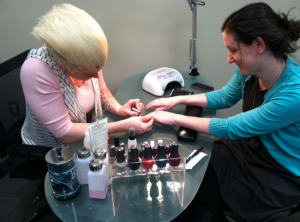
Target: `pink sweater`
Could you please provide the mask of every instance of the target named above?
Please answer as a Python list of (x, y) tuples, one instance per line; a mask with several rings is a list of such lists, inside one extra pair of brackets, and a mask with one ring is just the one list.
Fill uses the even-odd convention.
[[(22, 67), (20, 77), (26, 101), (34, 114), (38, 119), (55, 137), (59, 138), (67, 134), (73, 125), (69, 117), (67, 108), (64, 103), (63, 93), (61, 89), (59, 81), (52, 69), (44, 62), (36, 58), (29, 58), (24, 63)], [(80, 88), (72, 84), (76, 96), (86, 113), (90, 111), (94, 108), (95, 100), (95, 95), (91, 79), (85, 82)], [(98, 79), (100, 90), (106, 88), (106, 87), (101, 69), (98, 74)]]

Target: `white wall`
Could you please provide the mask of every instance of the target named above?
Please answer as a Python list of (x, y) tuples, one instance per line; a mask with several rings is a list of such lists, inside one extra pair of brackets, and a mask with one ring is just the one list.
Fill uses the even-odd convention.
[[(107, 63), (104, 69), (104, 75), (107, 85), (114, 94), (124, 79), (134, 73), (144, 70), (166, 67), (188, 70), (190, 65), (189, 56), (189, 40), (192, 35), (192, 13), (186, 0), (85, 0), (71, 0), (67, 2), (85, 10), (96, 19), (103, 29), (107, 37), (109, 45), (109, 55)], [(214, 85), (217, 90), (226, 84), (233, 74), (236, 66), (227, 64), (227, 51), (223, 43), (220, 28), (224, 20), (230, 13), (247, 4), (255, 1), (247, 0), (206, 0), (206, 5), (202, 7), (198, 6), (197, 27), (197, 64), (200, 74), (206, 76)], [(0, 63), (27, 49), (40, 47), (41, 43), (33, 37), (30, 33), (41, 15), (45, 14), (55, 4), (65, 3), (65, 1), (59, 0), (0, 0)], [(293, 6), (299, 7), (291, 12), (300, 20), (300, 0), (264, 0), (276, 11), (286, 12)], [(226, 110), (218, 111), (218, 117), (224, 117), (230, 116), (241, 111), (241, 102), (236, 107)], [(294, 56), (300, 62), (300, 49)]]

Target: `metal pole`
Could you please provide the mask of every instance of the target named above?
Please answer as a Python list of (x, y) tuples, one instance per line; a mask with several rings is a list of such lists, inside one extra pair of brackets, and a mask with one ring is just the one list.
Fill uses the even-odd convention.
[(196, 46), (197, 28), (197, 2), (196, 2), (193, 0), (188, 0), (188, 2), (192, 11), (192, 37), (190, 40), (190, 57), (191, 63), (190, 67), (191, 71), (190, 75), (195, 76), (199, 75), (196, 64), (197, 59), (196, 56)]

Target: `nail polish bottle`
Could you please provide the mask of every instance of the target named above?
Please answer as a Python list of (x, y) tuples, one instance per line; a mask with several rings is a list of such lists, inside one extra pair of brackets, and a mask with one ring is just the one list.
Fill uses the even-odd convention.
[[(124, 154), (126, 160), (128, 156), (126, 151), (125, 144), (124, 142), (119, 142), (119, 147), (122, 147), (124, 150)], [(117, 146), (116, 149), (118, 148)]]
[(128, 144), (128, 150), (130, 149), (131, 145), (135, 145), (133, 146), (137, 147), (137, 142), (135, 134), (135, 128), (131, 127), (133, 128), (129, 128)]
[(166, 167), (167, 161), (167, 156), (165, 154), (165, 145), (163, 143), (159, 143), (158, 146), (157, 150), (157, 154), (155, 158), (157, 167), (163, 169)]
[(172, 148), (172, 152), (170, 154), (169, 158), (169, 162), (170, 166), (175, 167), (177, 167), (180, 163), (180, 156), (178, 150), (178, 143), (174, 142), (173, 141)]
[(142, 142), (141, 147), (139, 151), (139, 156), (141, 159), (144, 155), (144, 148), (146, 144), (144, 142), (143, 144)]
[(171, 148), (170, 150), (170, 146), (171, 145), (167, 144), (165, 146), (165, 151), (167, 156), (169, 156), (170, 152)]
[(140, 161), (138, 155), (138, 150), (136, 146), (132, 145), (130, 148), (131, 152), (131, 154), (130, 158), (128, 162), (129, 166), (130, 169), (134, 171), (138, 170), (140, 165)]
[(116, 158), (116, 150), (115, 145), (110, 145), (109, 152), (109, 163), (112, 164), (115, 162)]
[(156, 157), (156, 156), (158, 152), (158, 146), (154, 146), (153, 148), (152, 146), (152, 156), (155, 157)]
[(83, 184), (87, 184), (88, 182), (87, 174), (89, 170), (89, 162), (93, 159), (93, 155), (91, 153), (90, 149), (86, 147), (83, 147), (79, 149), (77, 153), (77, 159), (76, 163), (78, 174), (78, 179), (80, 184), (83, 185)]
[(152, 155), (152, 150), (150, 145), (148, 144), (146, 144), (144, 148), (144, 155), (142, 159), (143, 167), (147, 170), (151, 169), (152, 168), (154, 163), (154, 159)]
[(127, 163), (124, 155), (124, 149), (121, 147), (119, 147), (116, 151), (116, 158), (115, 163), (117, 174), (120, 175), (125, 174), (126, 167)]
[(87, 174), (88, 180), (89, 195), (91, 199), (92, 198), (105, 199), (107, 194), (108, 189), (108, 185), (105, 173), (106, 167), (102, 162), (100, 159), (94, 159), (90, 161), (89, 166), (89, 170)]
[(119, 137), (114, 137), (114, 145), (115, 147), (119, 147)]

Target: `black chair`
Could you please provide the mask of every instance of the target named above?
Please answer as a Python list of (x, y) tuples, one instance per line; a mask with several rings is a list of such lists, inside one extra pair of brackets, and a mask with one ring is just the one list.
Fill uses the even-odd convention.
[[(41, 181), (40, 186), (40, 190), (43, 191), (45, 177), (47, 172), (47, 168), (45, 160), (45, 155), (51, 148), (47, 147), (26, 145), (22, 144), (21, 133), (21, 128), (25, 119), (26, 111), (25, 100), (20, 80), (20, 69), (28, 54), (29, 50), (26, 51), (7, 61), (0, 64), (0, 143), (0, 158), (0, 178), (2, 178), (8, 174), (10, 178), (20, 178), (34, 180), (36, 179)], [(50, 206), (48, 205), (29, 215), (29, 216), (22, 221), (33, 221), (48, 212), (51, 212)]]

